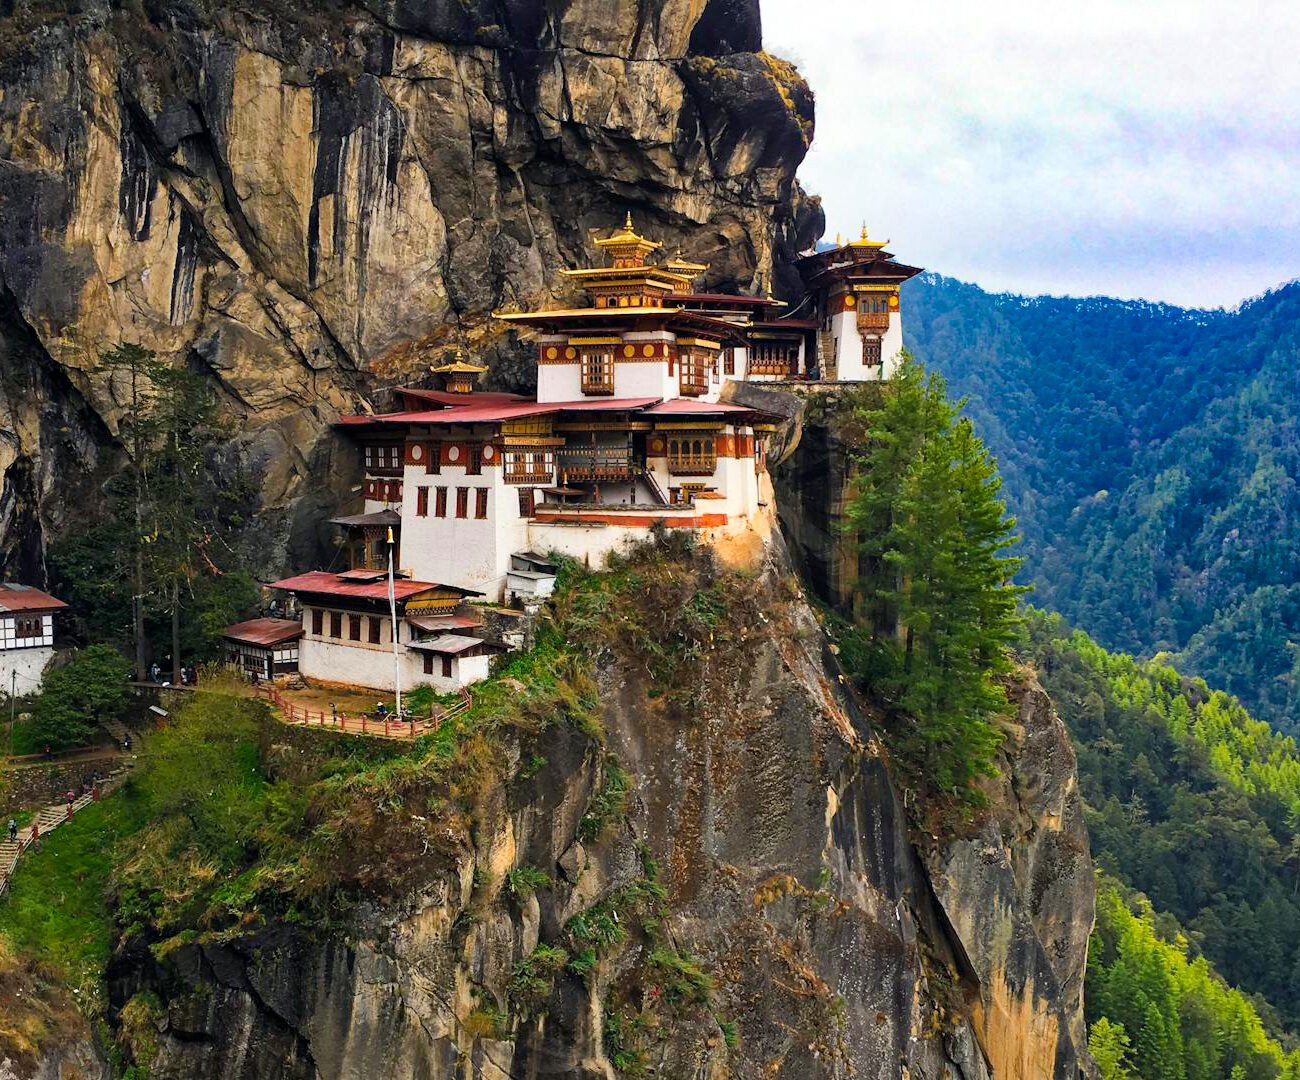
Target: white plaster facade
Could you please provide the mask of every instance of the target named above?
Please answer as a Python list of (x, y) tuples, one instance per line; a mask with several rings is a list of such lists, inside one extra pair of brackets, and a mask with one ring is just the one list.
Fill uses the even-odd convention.
[(2, 612), (0, 616), (0, 693), (7, 694), (15, 692), (19, 695), (36, 692), (40, 688), (45, 670), (54, 656), (53, 613)]

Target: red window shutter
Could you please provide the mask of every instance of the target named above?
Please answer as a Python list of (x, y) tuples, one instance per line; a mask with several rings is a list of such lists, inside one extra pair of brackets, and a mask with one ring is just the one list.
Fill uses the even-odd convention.
[(435, 510), (435, 516), (441, 518), (447, 517), (447, 487), (439, 487), (436, 489)]
[(456, 517), (462, 519), (468, 517), (468, 499), (469, 489), (464, 487), (458, 487), (456, 490)]
[(330, 612), (330, 636), (333, 638), (342, 638), (342, 617), (341, 613), (335, 612)]
[(488, 489), (479, 487), (476, 491), (476, 500), (475, 517), (478, 519), (486, 519), (488, 515)]
[(381, 622), (379, 618), (372, 616), (369, 620), (369, 639), (370, 643), (379, 644), (381, 637)]
[(423, 653), (423, 669), (425, 674), (433, 674), (433, 654), (428, 652)]
[(534, 513), (534, 492), (532, 488), (523, 488), (518, 491), (519, 499), (519, 512), (521, 517), (532, 517)]
[(429, 498), (429, 487), (422, 486), (417, 489), (417, 516), (424, 517), (428, 515)]
[(349, 615), (349, 640), (361, 641), (361, 616), (357, 615)]
[(323, 611), (319, 609), (313, 609), (311, 613), (311, 632), (318, 636), (323, 634)]

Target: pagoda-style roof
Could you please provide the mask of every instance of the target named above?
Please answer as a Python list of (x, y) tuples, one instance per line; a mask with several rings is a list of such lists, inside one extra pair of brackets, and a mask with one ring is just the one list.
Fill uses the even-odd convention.
[(743, 331), (736, 323), (686, 308), (685, 307), (638, 307), (576, 308), (497, 314), (492, 317), (502, 321), (529, 326), (539, 329), (553, 329), (558, 332), (571, 330), (586, 323), (608, 328), (609, 324), (654, 322), (663, 329), (679, 329), (724, 340), (736, 340), (743, 343)]
[(659, 249), (662, 245), (636, 233), (633, 227), (632, 216), (629, 211), (623, 229), (606, 238), (595, 241), (596, 246), (607, 252), (612, 259), (614, 266), (630, 266), (643, 265), (648, 255)]
[(885, 247), (886, 242), (870, 241), (864, 228), (862, 238), (857, 241), (802, 256), (798, 264), (805, 283), (814, 288), (834, 280), (870, 280), (880, 284), (899, 284), (923, 272), (922, 268), (899, 263)]

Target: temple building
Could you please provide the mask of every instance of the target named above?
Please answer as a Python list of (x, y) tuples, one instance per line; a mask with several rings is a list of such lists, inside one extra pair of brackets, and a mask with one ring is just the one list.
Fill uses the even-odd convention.
[(68, 607), (65, 603), (36, 588), (14, 583), (0, 583), (0, 692), (19, 696), (39, 690), (45, 670), (54, 654), (53, 614)]
[(485, 368), (460, 356), (433, 369), (443, 388), (398, 388), (395, 411), (344, 417), (337, 430), (356, 445), (364, 472), (361, 506), (332, 519), (343, 531), (347, 572), (299, 575), (276, 584), (303, 604), (302, 635), (295, 640), (301, 674), (389, 689), (394, 681), (385, 573), (393, 535), (404, 686), (426, 681), (444, 690), (482, 676), (492, 649), (468, 626), (428, 625), (431, 605), (444, 605), (440, 617), (468, 619), (465, 598), (526, 604), (546, 595), (554, 581), (553, 554), (569, 555), (593, 566), (657, 527), (692, 530), (711, 543), (762, 541), (774, 526), (773, 494), (766, 463), (767, 444), (782, 418), (730, 401), (729, 382), (887, 379), (901, 342), (897, 289), (919, 270), (895, 263), (882, 244), (864, 239), (800, 259), (809, 294), (793, 311), (777, 299), (700, 291), (695, 285), (709, 268), (680, 258), (655, 259), (659, 244), (635, 232), (630, 216), (623, 228), (595, 242), (605, 265), (562, 272), (584, 300), (548, 309), (496, 314), (498, 322), (530, 336), (538, 366), (535, 396), (474, 389)]
[[(394, 581), (392, 609), (386, 570), (357, 569), (341, 573), (310, 572), (273, 583), (271, 588), (293, 594), (301, 609), (301, 620), (255, 620), (272, 626), (242, 625), (225, 630), (227, 640), (244, 647), (240, 655), (249, 655), (247, 644), (267, 643), (276, 646), (293, 641), (297, 672), (315, 680), (393, 691), (399, 675), (404, 688), (427, 684), (444, 693), (487, 677), (490, 657), (506, 649), (481, 637), (481, 621), (462, 606), (473, 591), (400, 576)], [(252, 655), (245, 667), (261, 674)]]
[(858, 240), (802, 256), (798, 264), (808, 295), (804, 303), (818, 326), (816, 353), (816, 376), (825, 381), (872, 381), (890, 378), (903, 347), (900, 286), (923, 270), (896, 262), (885, 248), (887, 241), (870, 240), (865, 225)]

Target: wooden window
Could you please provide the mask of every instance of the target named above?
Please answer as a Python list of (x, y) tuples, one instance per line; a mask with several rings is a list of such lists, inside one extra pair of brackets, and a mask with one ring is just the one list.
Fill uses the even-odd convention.
[(452, 657), (443, 655), (441, 658), (441, 671), (442, 677), (448, 679), (452, 678)]
[(668, 441), (667, 463), (669, 472), (675, 475), (695, 475), (712, 476), (716, 470), (717, 460), (715, 438), (711, 435), (700, 433), (693, 434), (687, 433), (680, 436), (671, 437)]
[(464, 487), (458, 487), (456, 490), (456, 517), (462, 519), (467, 518), (468, 514), (468, 501), (469, 489)]
[(19, 639), (30, 639), (43, 637), (43, 616), (16, 616), (14, 620), (15, 637)]
[(330, 637), (337, 639), (342, 637), (342, 614), (338, 612), (330, 612)]
[(441, 460), (442, 448), (441, 443), (436, 442), (427, 444), (425, 459), (426, 473), (436, 475), (441, 473)]
[(584, 394), (597, 395), (612, 395), (614, 391), (614, 355), (606, 347), (592, 349), (583, 349), (581, 355), (581, 389)]
[(870, 293), (859, 297), (857, 321), (860, 333), (870, 330), (885, 331), (889, 326), (890, 308), (889, 295), (885, 293)]
[(549, 483), (554, 475), (554, 452), (548, 448), (539, 448), (534, 450), (519, 449), (506, 451), (505, 458), (504, 478), (507, 483), (524, 484)]
[(361, 641), (362, 620), (361, 616), (353, 614), (349, 616), (349, 623), (348, 634), (349, 640), (357, 641)]
[(518, 493), (519, 499), (519, 513), (521, 517), (530, 518), (534, 515), (535, 509), (535, 502), (534, 489), (531, 487), (519, 489)]
[(734, 348), (728, 347), (723, 351), (723, 374), (730, 376), (735, 374), (735, 352)]
[(424, 652), (423, 655), (423, 670), (425, 674), (433, 675), (433, 663), (434, 657), (432, 653)]
[(435, 509), (435, 516), (439, 518), (445, 518), (447, 515), (447, 509), (448, 501), (447, 494), (448, 488), (440, 486), (436, 488)]
[(417, 516), (422, 517), (428, 516), (429, 504), (429, 487), (422, 486), (417, 489), (417, 505), (416, 512)]
[(488, 490), (485, 488), (477, 488), (475, 491), (475, 518), (480, 520), (488, 518)]
[(689, 346), (684, 346), (679, 349), (679, 381), (680, 391), (683, 395), (696, 396), (706, 393), (708, 389), (712, 356), (705, 350)]
[(876, 366), (881, 363), (882, 353), (882, 346), (881, 337), (870, 335), (863, 338), (863, 362), (865, 366)]
[(365, 468), (367, 472), (375, 473), (396, 474), (401, 472), (403, 457), (401, 444), (372, 444), (364, 447)]
[(381, 640), (381, 620), (379, 617), (369, 616), (368, 637), (369, 642), (373, 644), (379, 644)]
[(467, 448), (468, 456), (466, 467), (466, 475), (481, 475), (482, 471), (482, 446), (477, 444), (472, 444)]
[(313, 635), (319, 636), (323, 634), (323, 611), (319, 609), (312, 609), (311, 614), (311, 631)]

